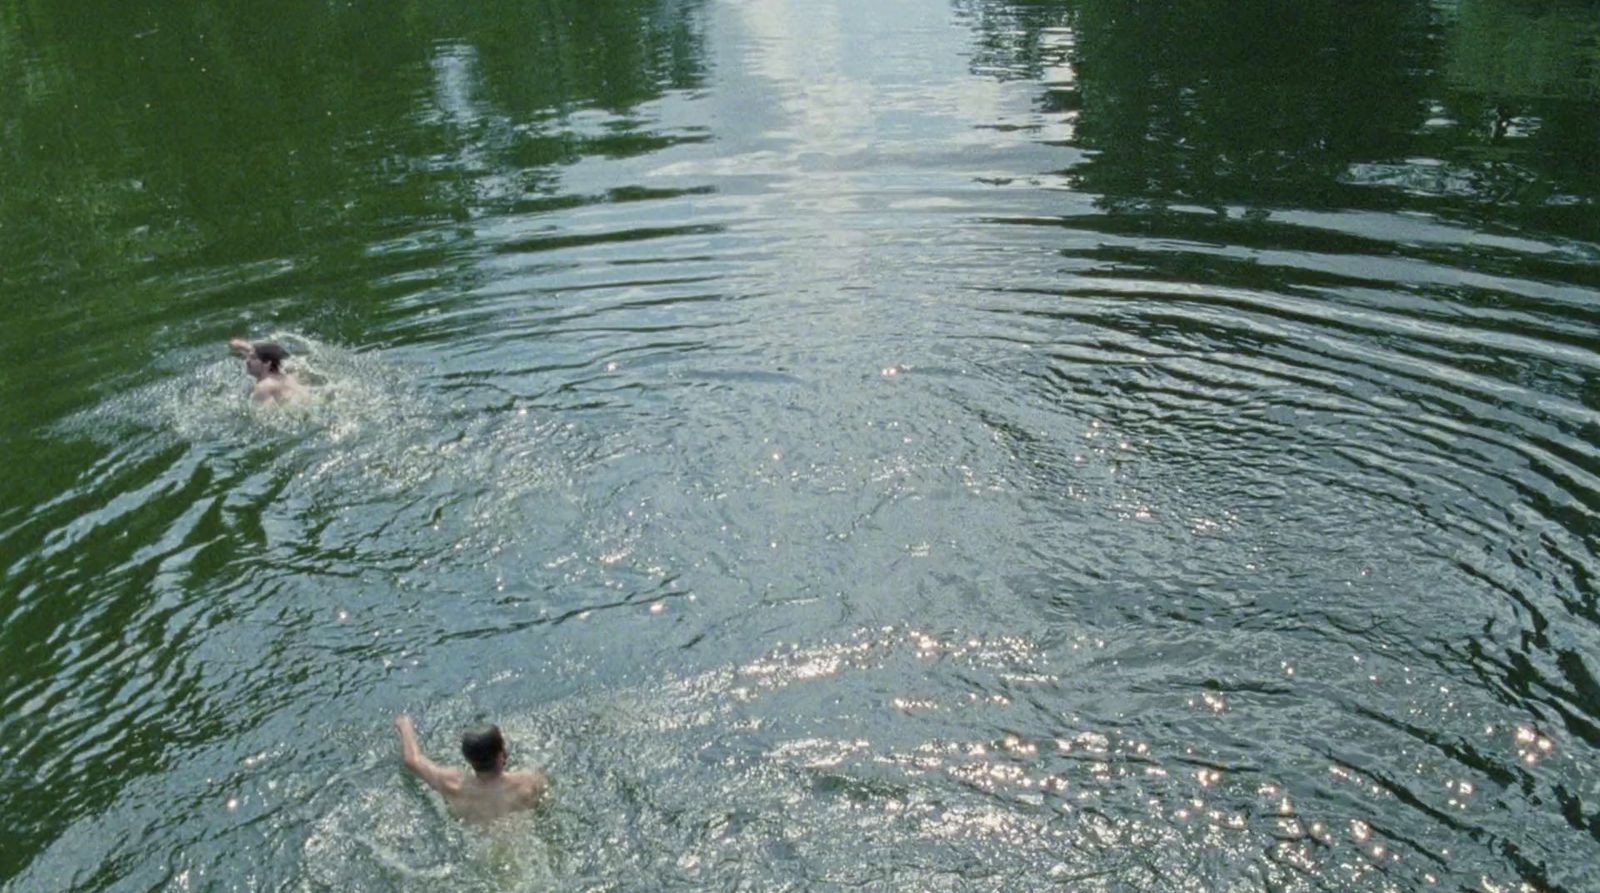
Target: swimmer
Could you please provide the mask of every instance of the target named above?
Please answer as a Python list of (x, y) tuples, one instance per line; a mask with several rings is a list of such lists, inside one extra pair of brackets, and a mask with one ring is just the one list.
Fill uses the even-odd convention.
[(451, 813), (458, 818), (473, 823), (486, 823), (510, 814), (532, 808), (542, 800), (549, 786), (544, 773), (538, 770), (506, 771), (506, 744), (499, 728), (492, 726), (466, 732), (462, 737), (462, 753), (474, 771), (470, 776), (456, 769), (440, 766), (423, 755), (417, 743), (411, 717), (401, 713), (393, 722), (400, 736), (402, 758), (404, 765), (442, 795)]
[(283, 370), (283, 363), (289, 356), (288, 351), (278, 344), (267, 342), (253, 343), (244, 339), (235, 337), (229, 340), (229, 350), (244, 358), (247, 372), (257, 380), (252, 390), (252, 398), (258, 402), (296, 402), (309, 396), (309, 392), (291, 375)]

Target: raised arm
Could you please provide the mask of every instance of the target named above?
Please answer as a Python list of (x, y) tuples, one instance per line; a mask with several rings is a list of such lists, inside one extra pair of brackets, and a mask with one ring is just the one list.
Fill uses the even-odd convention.
[(395, 718), (394, 724), (400, 736), (402, 758), (404, 765), (430, 786), (442, 793), (452, 792), (460, 788), (461, 778), (459, 771), (438, 765), (427, 758), (421, 751), (417, 743), (413, 724), (408, 714), (401, 714)]
[(232, 337), (228, 343), (230, 351), (241, 357), (247, 356), (253, 351), (253, 346), (251, 342), (243, 338), (237, 337)]

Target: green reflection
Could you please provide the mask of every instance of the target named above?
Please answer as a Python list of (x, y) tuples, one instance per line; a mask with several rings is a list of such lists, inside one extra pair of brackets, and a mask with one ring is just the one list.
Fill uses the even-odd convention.
[(1600, 97), (1600, 9), (1591, 3), (1530, 3), (1501, 0), (1465, 0), (1451, 10), (1445, 73), (1452, 82), (1466, 89), (1503, 99), (1557, 97), (1592, 101)]
[[(0, 477), (0, 653), (7, 655), (0, 720), (0, 796), (12, 817), (0, 855), (0, 880), (13, 876), (77, 817), (102, 811), (131, 780), (160, 768), (173, 748), (236, 733), (258, 715), (219, 702), (192, 680), (163, 678), (164, 668), (97, 672), (82, 654), (121, 655), (133, 636), (163, 635), (161, 628), (128, 629), (128, 619), (151, 611), (165, 554), (139, 549), (217, 485), (203, 473), (178, 490), (152, 494), (138, 510), (45, 562), (43, 544), (76, 517), (104, 508), (92, 498), (66, 498), (110, 451), (106, 446), (60, 442), (45, 426), (147, 376), (149, 363), (180, 343), (221, 336), (250, 305), (296, 301), (295, 318), (381, 314), (388, 294), (368, 281), (383, 267), (367, 255), (373, 246), (498, 211), (560, 206), (559, 169), (586, 158), (641, 155), (690, 136), (659, 132), (640, 106), (704, 78), (698, 4), (632, 0), (549, 0), (540, 3), (324, 2), (245, 3), (229, 0), (119, 4), (21, 0), (0, 8), (0, 366), (0, 446), (37, 472)], [(184, 592), (216, 593), (236, 574), (234, 549), (199, 544), (227, 540), (209, 513), (193, 529)], [(128, 680), (145, 684), (147, 723), (97, 736), (115, 746), (77, 754), (73, 738), (92, 727)], [(132, 493), (162, 477), (182, 451), (130, 466), (98, 485)], [(75, 629), (70, 650), (47, 641), (63, 625)], [(416, 250), (443, 254), (451, 247), (434, 238)]]
[[(1210, 0), (1144, 5), (1134, 15), (1124, 4), (1102, 0), (1072, 0), (1060, 3), (1016, 3), (1019, 62), (1033, 70), (1052, 63), (1070, 65), (1077, 75), (1071, 83), (1047, 88), (1046, 108), (1076, 117), (1076, 143), (1099, 154), (1073, 172), (1079, 188), (1102, 195), (1114, 206), (1133, 202), (1318, 206), (1341, 205), (1351, 201), (1339, 177), (1353, 160), (1397, 155), (1422, 111), (1418, 75), (1425, 10), (1416, 4), (1382, 4), (1354, 17), (1343, 4), (1274, 2), (1243, 5)], [(1071, 33), (1070, 47), (1050, 60), (1046, 36), (1054, 28)]]
[[(111, 344), (132, 355), (158, 355), (170, 346), (167, 324), (191, 334), (202, 311), (224, 321), (204, 337), (222, 337), (243, 310), (296, 296), (295, 319), (323, 319), (325, 335), (360, 340), (364, 315), (382, 307), (388, 293), (325, 287), (365, 263), (372, 245), (498, 211), (538, 210), (557, 200), (559, 169), (588, 156), (615, 157), (647, 153), (694, 135), (658, 133), (633, 110), (670, 90), (694, 87), (705, 75), (697, 5), (640, 0), (493, 2), (466, 10), (444, 3), (194, 2), (99, 6), (31, 0), (0, 9), (0, 337), (8, 369), (0, 375), (0, 429), (21, 431), (94, 402), (101, 351)], [(429, 247), (439, 257), (454, 249), (449, 239), (434, 238)]]
[[(526, 166), (574, 161), (588, 150), (582, 139), (560, 138), (563, 114), (592, 107), (621, 115), (670, 89), (696, 85), (704, 70), (691, 11), (661, 8), (654, 0), (477, 4), (468, 11), (450, 4), (324, 3), (291, 0), (286, 4), (209, 2), (101, 7), (75, 3), (23, 2), (0, 12), (0, 149), (7, 161), (0, 169), (0, 268), (7, 306), (28, 299), (17, 291), (88, 270), (102, 278), (181, 253), (220, 263), (334, 249), (338, 239), (365, 240), (386, 222), (465, 218), (482, 205), (548, 191), (548, 178)], [(488, 191), (469, 180), (498, 169), (511, 180)], [(613, 142), (608, 152), (648, 151), (650, 143)]]
[(1445, 129), (1443, 151), (1471, 166), (1480, 198), (1519, 209), (1542, 208), (1554, 226), (1586, 239), (1600, 236), (1594, 206), (1600, 199), (1600, 5), (1578, 2), (1525, 3), (1502, 0), (1464, 0), (1445, 15), (1445, 50), (1441, 68), (1446, 85), (1444, 107), (1456, 126)]
[(1148, 208), (1183, 203), (1212, 207), (1388, 207), (1433, 202), (1442, 213), (1537, 227), (1586, 238), (1597, 234), (1593, 204), (1600, 199), (1600, 96), (1595, 88), (1600, 61), (1600, 18), (1593, 4), (1465, 0), (1458, 4), (1415, 2), (1351, 7), (1331, 2), (1234, 3), (1210, 0), (1131, 6), (1114, 0), (1003, 0), (963, 6), (980, 31), (979, 71), (1043, 81), (1045, 111), (1073, 122), (1073, 144), (1094, 154), (1071, 172), (1076, 187), (1100, 195), (1108, 208)]

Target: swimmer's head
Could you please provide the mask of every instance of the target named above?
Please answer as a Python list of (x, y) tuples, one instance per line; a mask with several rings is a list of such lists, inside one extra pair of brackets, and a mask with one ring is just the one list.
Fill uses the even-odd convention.
[(278, 344), (270, 342), (260, 342), (252, 345), (251, 350), (245, 361), (247, 370), (253, 377), (259, 379), (269, 374), (282, 374), (284, 361), (288, 359), (290, 353)]
[(283, 362), (287, 360), (290, 355), (288, 351), (280, 345), (270, 342), (260, 342), (253, 345), (253, 354), (264, 362), (271, 370), (276, 372), (281, 371)]
[(470, 730), (462, 735), (462, 753), (474, 770), (481, 773), (496, 772), (503, 768), (506, 754), (506, 747), (504, 738), (498, 726), (491, 725), (486, 727)]

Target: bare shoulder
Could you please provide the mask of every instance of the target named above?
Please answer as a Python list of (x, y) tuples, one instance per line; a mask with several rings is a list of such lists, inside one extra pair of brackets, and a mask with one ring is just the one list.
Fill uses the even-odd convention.
[(427, 780), (435, 787), (443, 793), (458, 793), (464, 788), (465, 775), (458, 769), (431, 764)]
[(526, 803), (533, 804), (540, 802), (544, 797), (548, 788), (548, 781), (544, 773), (540, 770), (534, 769), (515, 772), (515, 777), (518, 789)]
[(269, 378), (260, 381), (253, 387), (252, 396), (258, 402), (283, 402), (290, 398), (290, 391), (282, 379)]
[(415, 760), (407, 762), (407, 766), (430, 787), (447, 796), (456, 796), (461, 794), (466, 786), (464, 774), (456, 769), (437, 764), (418, 753)]

